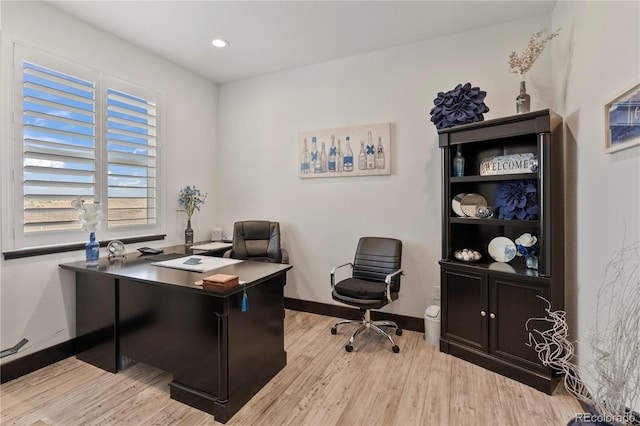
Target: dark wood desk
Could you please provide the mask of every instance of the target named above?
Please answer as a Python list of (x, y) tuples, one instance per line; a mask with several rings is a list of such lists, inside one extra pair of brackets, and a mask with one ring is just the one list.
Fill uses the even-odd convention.
[[(171, 398), (212, 414), (216, 421), (225, 423), (254, 395), (287, 364), (284, 348), (284, 305), (283, 288), (286, 283), (286, 272), (292, 266), (246, 261), (216, 269), (214, 273), (234, 274), (247, 283), (249, 310), (241, 312), (242, 286), (223, 292), (205, 290), (195, 285), (195, 281), (209, 274), (151, 266), (153, 256), (142, 256), (135, 253), (116, 260), (101, 259), (98, 267), (87, 267), (84, 261), (59, 265), (64, 269), (74, 271), (76, 275), (76, 335), (78, 359), (114, 373), (121, 370), (134, 360), (157, 367), (173, 374), (170, 390)], [(184, 246), (165, 249), (165, 253), (184, 252)]]

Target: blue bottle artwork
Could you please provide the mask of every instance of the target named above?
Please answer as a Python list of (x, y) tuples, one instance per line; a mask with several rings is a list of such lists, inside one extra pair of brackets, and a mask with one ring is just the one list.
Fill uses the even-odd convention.
[(303, 153), (301, 159), (301, 173), (306, 174), (310, 173), (310, 153), (307, 146), (307, 138), (305, 138), (304, 141), (304, 148)]
[(389, 175), (392, 156), (391, 146), (390, 123), (377, 123), (357, 126), (310, 131), (298, 133), (296, 167), (298, 171), (298, 178), (305, 179), (311, 178), (346, 177), (356, 177), (382, 175)]
[(376, 168), (375, 147), (373, 143), (371, 130), (368, 133), (368, 141), (366, 147), (366, 169), (371, 170)]
[(350, 138), (348, 135), (346, 138), (346, 150), (343, 162), (344, 167), (342, 168), (346, 172), (352, 172), (353, 170), (353, 154), (352, 150), (350, 146)]
[(316, 137), (313, 137), (312, 140), (311, 161), (310, 166), (314, 173), (321, 173), (322, 171), (322, 166), (319, 160), (319, 156)]
[(336, 162), (337, 158), (337, 149), (335, 145), (335, 137), (332, 133), (331, 138), (331, 145), (329, 149), (328, 168), (328, 172), (333, 172), (337, 171)]
[(366, 170), (367, 168), (367, 157), (364, 144), (364, 141), (361, 141), (361, 146), (358, 159), (358, 169), (361, 170)]
[(382, 138), (378, 136), (378, 143), (376, 155), (376, 168), (379, 169), (384, 169), (385, 167), (385, 156), (384, 149), (382, 143)]
[(321, 172), (323, 173), (327, 172), (328, 168), (328, 162), (326, 153), (325, 144), (323, 141), (321, 144), (321, 146), (320, 161), (319, 161), (321, 168)]

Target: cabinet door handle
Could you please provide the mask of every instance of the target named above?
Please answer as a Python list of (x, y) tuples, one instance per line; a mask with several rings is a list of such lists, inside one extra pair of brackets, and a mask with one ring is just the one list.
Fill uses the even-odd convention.
[(482, 317), (485, 317), (486, 315), (486, 313), (483, 309), (480, 313)]
[(495, 319), (496, 317), (497, 316), (493, 313), (490, 313), (490, 317), (491, 319)]

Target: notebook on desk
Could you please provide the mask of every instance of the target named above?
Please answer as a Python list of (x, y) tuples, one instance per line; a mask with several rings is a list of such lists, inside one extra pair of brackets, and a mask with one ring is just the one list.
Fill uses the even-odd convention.
[(214, 251), (227, 249), (231, 249), (233, 245), (232, 243), (222, 242), (212, 242), (210, 243), (193, 246), (191, 248), (192, 250), (207, 251)]
[(187, 256), (182, 255), (180, 258), (156, 262), (152, 262), (151, 265), (170, 268), (178, 269), (195, 272), (203, 272), (242, 262), (242, 260), (221, 258), (197, 255)]

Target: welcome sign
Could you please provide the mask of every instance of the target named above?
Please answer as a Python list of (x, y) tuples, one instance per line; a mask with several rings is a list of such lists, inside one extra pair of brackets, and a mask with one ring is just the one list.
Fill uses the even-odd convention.
[(533, 153), (525, 153), (523, 154), (515, 154), (490, 157), (482, 159), (480, 166), (480, 175), (495, 175), (512, 174), (536, 172), (538, 167), (538, 161), (536, 157)]

